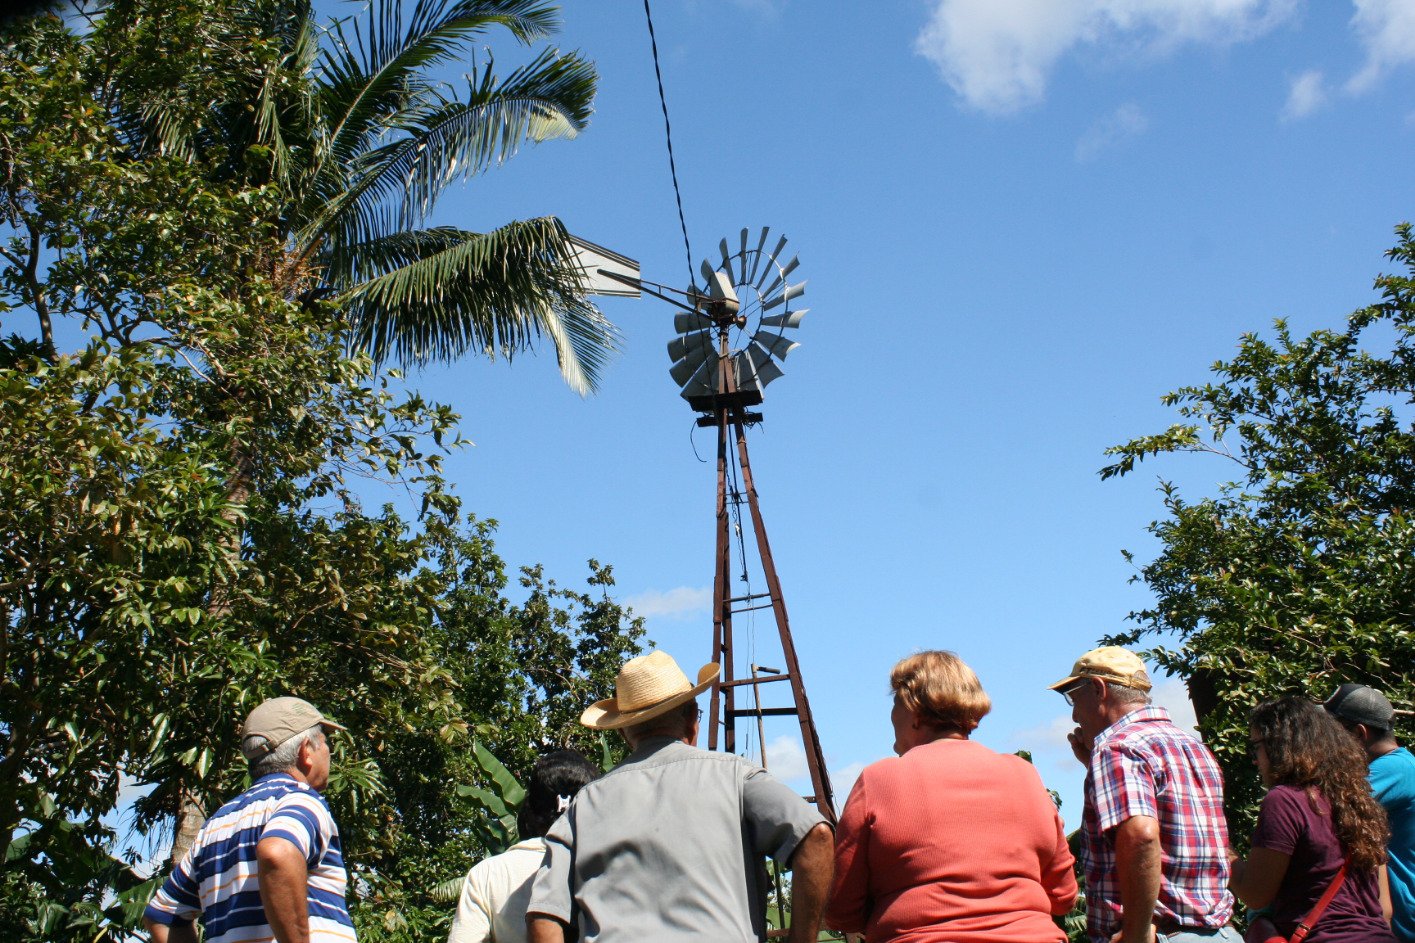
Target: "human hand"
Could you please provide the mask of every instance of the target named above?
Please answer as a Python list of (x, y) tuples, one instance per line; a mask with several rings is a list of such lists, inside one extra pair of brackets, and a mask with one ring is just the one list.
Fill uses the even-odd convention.
[(1083, 733), (1079, 726), (1067, 735), (1068, 742), (1076, 759), (1083, 765), (1089, 765), (1092, 743)]

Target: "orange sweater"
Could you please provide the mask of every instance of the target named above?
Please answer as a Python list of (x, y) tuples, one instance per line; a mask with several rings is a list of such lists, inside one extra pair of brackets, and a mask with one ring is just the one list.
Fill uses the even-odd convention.
[(1062, 821), (1032, 765), (1015, 756), (998, 754), (974, 741), (944, 739), (913, 748), (901, 757), (882, 760), (864, 769), (850, 795), (837, 830), (836, 871), (825, 923), (836, 930), (865, 933), (868, 942), (905, 941), (914, 943), (1061, 943), (1065, 938), (1051, 918), (1068, 912), (1078, 893)]

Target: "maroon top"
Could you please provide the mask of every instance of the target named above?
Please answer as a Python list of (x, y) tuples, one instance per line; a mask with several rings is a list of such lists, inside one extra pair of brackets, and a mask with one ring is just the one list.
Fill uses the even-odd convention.
[[(1290, 856), (1289, 864), (1271, 907), (1273, 920), (1281, 934), (1289, 937), (1326, 891), (1342, 865), (1344, 855), (1334, 831), (1328, 802), (1320, 794), (1281, 784), (1270, 789), (1262, 803), (1252, 845)], [(1306, 943), (1395, 943), (1395, 939), (1382, 915), (1376, 873), (1349, 871), (1345, 883), (1312, 928)]]

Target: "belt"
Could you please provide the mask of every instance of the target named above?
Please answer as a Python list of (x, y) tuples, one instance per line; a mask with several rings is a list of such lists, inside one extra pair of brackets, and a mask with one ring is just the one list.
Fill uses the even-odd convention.
[(1172, 918), (1160, 920), (1155, 920), (1156, 931), (1167, 935), (1181, 933), (1188, 933), (1204, 935), (1218, 935), (1225, 927), (1214, 927), (1202, 925), (1193, 926), (1181, 924)]

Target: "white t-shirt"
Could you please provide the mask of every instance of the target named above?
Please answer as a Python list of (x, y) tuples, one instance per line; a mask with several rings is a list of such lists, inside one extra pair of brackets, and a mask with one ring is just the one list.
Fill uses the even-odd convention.
[(458, 905), (449, 936), (449, 943), (526, 943), (526, 912), (530, 897), (532, 881), (543, 860), (545, 847), (544, 838), (536, 837), (518, 843), (503, 853), (483, 860), (471, 868), (464, 879)]

